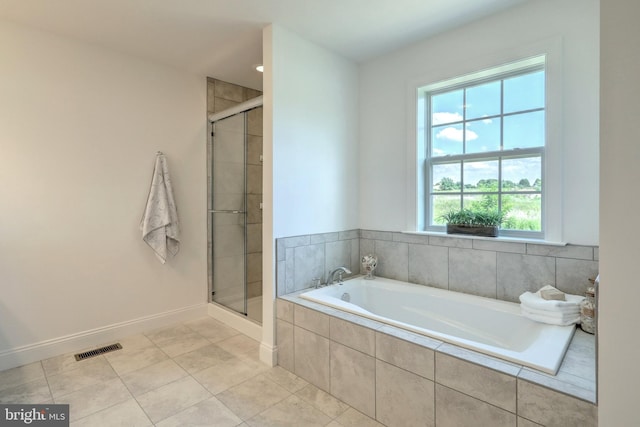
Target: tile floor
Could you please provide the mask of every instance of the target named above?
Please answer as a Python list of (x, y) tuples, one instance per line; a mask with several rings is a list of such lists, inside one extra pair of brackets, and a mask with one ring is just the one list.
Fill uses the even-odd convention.
[(69, 354), (0, 372), (0, 403), (70, 403), (71, 426), (216, 426), (331, 426), (380, 426), (380, 424), (282, 368), (270, 368), (260, 362), (258, 356), (259, 343), (211, 318), (207, 317), (147, 333), (121, 339), (122, 350), (78, 362)]

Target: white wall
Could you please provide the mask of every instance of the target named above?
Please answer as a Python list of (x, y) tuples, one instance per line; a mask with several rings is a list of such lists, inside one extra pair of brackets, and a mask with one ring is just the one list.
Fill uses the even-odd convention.
[(274, 237), (280, 237), (358, 228), (358, 69), (355, 64), (274, 24), (272, 32), (273, 155), (273, 193)]
[[(206, 79), (156, 65), (95, 46), (0, 21), (0, 227), (0, 352), (113, 324), (206, 303)], [(146, 200), (156, 151), (161, 149), (167, 156), (182, 225), (182, 246), (178, 256), (162, 266), (142, 240), (138, 226)]]
[(640, 200), (634, 192), (634, 187), (640, 180), (640, 149), (636, 140), (640, 132), (639, 107), (640, 87), (638, 83), (640, 28), (636, 22), (640, 12), (640, 4), (635, 0), (602, 0), (601, 5), (601, 122), (600, 144), (601, 160), (600, 169), (601, 185), (600, 228), (601, 232), (600, 255), (601, 284), (599, 298), (599, 426), (638, 425), (638, 385), (640, 381), (640, 345), (638, 341), (638, 302), (640, 298), (640, 270), (638, 261), (640, 257), (640, 229), (624, 225), (628, 217), (635, 221), (640, 210)]
[(483, 69), (505, 52), (526, 54), (531, 47), (551, 39), (561, 39), (563, 47), (563, 117), (564, 161), (562, 168), (564, 175), (564, 241), (577, 244), (598, 244), (598, 192), (592, 189), (598, 188), (598, 8), (598, 0), (538, 0), (445, 33), (361, 65), (360, 94), (360, 139), (362, 145), (360, 167), (360, 226), (366, 229), (389, 230), (407, 230), (408, 198), (413, 196), (407, 182), (407, 147), (410, 109), (409, 85), (427, 76), (440, 75), (445, 78)]

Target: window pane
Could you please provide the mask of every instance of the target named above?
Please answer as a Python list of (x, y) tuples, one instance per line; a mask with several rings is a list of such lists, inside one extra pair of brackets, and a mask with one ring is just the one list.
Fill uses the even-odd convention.
[(500, 99), (501, 81), (496, 81), (472, 87), (466, 90), (466, 98), (465, 102), (466, 116), (467, 120), (485, 117), (500, 114)]
[(504, 117), (504, 131), (503, 139), (504, 149), (508, 150), (516, 148), (523, 148), (544, 146), (545, 142), (545, 131), (544, 126), (545, 118), (543, 110), (538, 112), (527, 113), (508, 116)]
[(455, 125), (441, 126), (432, 128), (431, 147), (431, 153), (433, 157), (440, 156), (458, 154), (463, 154), (463, 126), (459, 124)]
[(544, 70), (515, 77), (504, 80), (504, 114), (508, 113), (539, 108), (544, 108), (545, 104), (545, 83)]
[(449, 164), (437, 164), (433, 166), (432, 185), (432, 192), (449, 191), (460, 191), (461, 179), (461, 167), (460, 163), (451, 163)]
[(433, 208), (432, 212), (432, 216), (431, 224), (436, 225), (443, 225), (446, 223), (442, 218), (442, 216), (451, 211), (458, 211), (461, 207), (461, 203), (460, 196), (448, 195), (432, 195), (431, 198)]
[(538, 157), (509, 159), (503, 159), (502, 166), (503, 191), (541, 191), (541, 157), (537, 156)]
[(463, 171), (464, 192), (479, 192), (498, 191), (498, 160), (491, 160), (489, 161), (472, 161), (464, 162)]
[(506, 213), (502, 228), (506, 229), (530, 231), (541, 231), (541, 194), (528, 195), (527, 193), (522, 195), (503, 195), (502, 202), (503, 212)]
[(470, 209), (476, 211), (496, 211), (499, 209), (498, 204), (498, 194), (486, 194), (482, 195), (465, 195), (463, 202), (465, 209)]
[(496, 151), (500, 150), (500, 128), (501, 118), (494, 118), (492, 119), (487, 119), (479, 120), (467, 123), (465, 130), (466, 136), (466, 153), (476, 153), (481, 152)]
[(463, 119), (463, 89), (436, 95), (431, 98), (432, 125), (438, 125), (462, 121)]

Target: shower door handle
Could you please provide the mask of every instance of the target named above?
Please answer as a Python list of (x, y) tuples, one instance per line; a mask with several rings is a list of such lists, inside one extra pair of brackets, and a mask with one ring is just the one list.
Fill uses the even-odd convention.
[(245, 214), (246, 212), (247, 211), (231, 210), (208, 210), (209, 213), (218, 213), (237, 214)]

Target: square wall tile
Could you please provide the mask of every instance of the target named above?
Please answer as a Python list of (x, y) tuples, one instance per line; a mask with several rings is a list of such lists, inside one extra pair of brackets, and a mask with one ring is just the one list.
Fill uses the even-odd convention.
[(330, 317), (326, 314), (295, 304), (294, 307), (294, 324), (298, 327), (300, 327), (323, 336), (329, 338), (330, 334)]
[(408, 282), (436, 287), (444, 289), (448, 289), (448, 279), (449, 250), (445, 247), (414, 244), (409, 244), (409, 273)]
[(374, 274), (387, 278), (408, 282), (408, 243), (377, 240), (375, 242), (375, 252), (378, 258), (378, 266)]
[(422, 377), (381, 361), (377, 359), (376, 364), (376, 419), (389, 427), (428, 426), (435, 426), (435, 415), (434, 398), (435, 394), (433, 382)]
[(439, 384), (435, 384), (436, 400), (436, 418), (438, 427), (484, 426), (499, 427), (516, 427), (517, 423), (515, 414), (501, 409), (482, 401), (463, 394)]
[(330, 363), (329, 340), (319, 335), (296, 326), (294, 328), (294, 373), (319, 388), (330, 393)]
[(555, 258), (550, 257), (526, 255), (506, 253), (497, 253), (497, 297), (502, 300), (515, 302), (519, 302), (519, 296), (526, 291), (535, 292), (542, 287), (546, 285), (555, 285)]
[(564, 292), (576, 295), (580, 295), (584, 296), (586, 289), (593, 285), (589, 282), (589, 278), (595, 278), (598, 273), (599, 265), (599, 261), (593, 261), (570, 259), (556, 258), (556, 287)]
[(315, 245), (301, 246), (294, 248), (294, 285), (296, 290), (304, 289), (310, 286), (313, 278), (324, 278), (326, 274), (325, 269), (325, 255), (324, 244), (317, 244)]
[(458, 359), (438, 352), (436, 356), (436, 382), (463, 393), (511, 412), (516, 413), (516, 378), (481, 366)]
[(492, 298), (496, 298), (497, 293), (496, 282), (497, 275), (496, 270), (496, 252), (455, 248), (449, 248), (449, 289), (454, 291)]
[(294, 362), (294, 329), (293, 325), (280, 319), (276, 320), (276, 335), (277, 355), (278, 359), (277, 362), (279, 366), (293, 373), (295, 369)]
[(375, 358), (366, 355), (362, 353), (337, 343), (331, 342), (330, 347), (330, 373), (331, 377), (330, 386), (330, 393), (359, 411), (371, 417), (375, 417)]
[[(343, 266), (351, 270), (356, 275), (359, 271), (359, 264), (356, 260), (352, 260), (352, 250), (351, 246), (352, 242), (351, 240), (340, 240), (342, 241), (329, 242), (325, 244), (326, 261), (325, 262), (325, 270), (330, 271), (338, 267)], [(345, 274), (344, 277), (349, 276)]]
[(276, 317), (290, 323), (294, 323), (294, 305), (292, 302), (288, 301), (278, 298), (276, 301)]
[(419, 375), (430, 380), (434, 378), (434, 351), (430, 349), (418, 345), (377, 331), (376, 336), (376, 358), (387, 362), (391, 364)]
[(355, 324), (351, 322), (331, 317), (330, 320), (330, 336), (331, 340), (339, 343), (351, 348), (372, 356), (375, 356), (375, 331)]
[(526, 381), (518, 379), (517, 393), (518, 405), (518, 415), (540, 424), (551, 426), (576, 427), (597, 427), (597, 410), (596, 406), (592, 404)]

